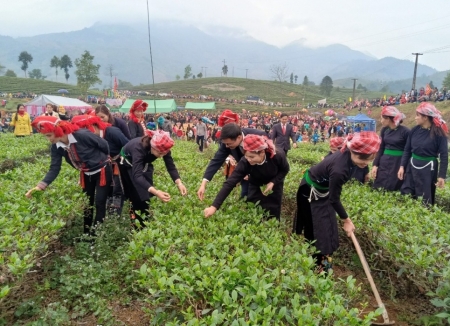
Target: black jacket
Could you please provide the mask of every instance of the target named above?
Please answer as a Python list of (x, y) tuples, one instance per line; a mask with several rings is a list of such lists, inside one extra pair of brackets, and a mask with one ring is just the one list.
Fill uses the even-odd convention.
[(115, 117), (114, 118), (114, 124), (113, 122), (112, 126), (119, 128), (127, 139), (131, 139), (130, 131), (128, 127), (126, 122), (122, 119)]
[[(244, 155), (240, 147), (233, 149), (228, 148), (225, 144), (221, 143), (218, 150), (215, 154), (214, 158), (210, 160), (210, 162), (204, 174), (203, 178), (208, 180), (208, 181), (212, 180), (212, 179), (215, 174), (221, 167), (229, 155), (232, 155), (238, 163)], [(244, 136), (250, 134), (262, 135), (267, 136), (267, 135), (264, 131), (255, 129), (247, 128), (243, 128), (242, 132)]]
[(132, 139), (145, 136), (144, 135), (144, 131), (142, 125), (131, 120), (129, 121), (128, 122), (128, 127), (130, 134), (130, 139)]
[(61, 147), (57, 148), (56, 144), (51, 145), (51, 162), (49, 170), (41, 182), (46, 186), (52, 183), (58, 175), (60, 171), (63, 157), (72, 167), (85, 172), (90, 172), (95, 171), (103, 167), (107, 164), (109, 155), (109, 149), (108, 142), (86, 129), (81, 129), (72, 133), (77, 142), (70, 144), (70, 147), (75, 156), (79, 166), (74, 166), (66, 150)]
[(124, 146), (128, 143), (129, 139), (124, 135), (120, 129), (112, 126), (105, 128), (104, 137), (103, 137), (108, 143), (110, 152), (110, 156), (113, 157), (119, 154), (123, 146)]
[[(153, 185), (153, 176), (154, 168), (152, 163), (158, 158), (151, 153), (149, 148), (145, 148), (142, 143), (140, 138), (134, 138), (125, 145), (122, 150), (127, 161), (131, 163), (131, 166), (125, 162), (121, 164), (131, 170), (131, 179), (133, 184), (140, 196), (141, 200), (147, 200), (149, 197), (148, 189)], [(163, 158), (166, 168), (166, 169), (174, 182), (180, 177), (175, 165), (170, 150)]]

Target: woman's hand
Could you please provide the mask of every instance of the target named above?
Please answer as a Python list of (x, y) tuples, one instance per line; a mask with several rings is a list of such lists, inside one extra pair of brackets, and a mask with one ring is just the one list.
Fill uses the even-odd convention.
[(376, 179), (378, 167), (377, 166), (373, 166), (371, 171), (370, 175), (372, 179)]
[(343, 220), (344, 222), (343, 228), (346, 233), (349, 238), (354, 231), (355, 231), (355, 227), (350, 218), (347, 218)]
[(25, 195), (27, 198), (31, 198), (32, 197), (32, 193), (35, 191), (41, 191), (43, 190), (39, 187), (37, 186), (33, 188), (28, 191)]
[(404, 176), (404, 167), (402, 166), (399, 168), (398, 175), (397, 175), (399, 180), (403, 180)]
[(267, 196), (268, 195), (270, 194), (274, 186), (274, 183), (273, 182), (269, 182), (266, 186), (265, 190), (263, 191), (263, 195)]
[(208, 218), (214, 214), (217, 210), (214, 206), (211, 206), (205, 209), (204, 210), (204, 214), (205, 218)]
[(180, 181), (177, 185), (177, 186), (179, 190), (181, 195), (184, 196), (187, 194), (187, 190), (183, 183), (181, 182)]
[(446, 181), (442, 178), (438, 178), (437, 181), (436, 186), (439, 188), (444, 188), (445, 182)]
[(158, 198), (162, 201), (165, 202), (169, 202), (171, 198), (170, 194), (162, 191), (160, 190), (158, 190), (155, 195)]

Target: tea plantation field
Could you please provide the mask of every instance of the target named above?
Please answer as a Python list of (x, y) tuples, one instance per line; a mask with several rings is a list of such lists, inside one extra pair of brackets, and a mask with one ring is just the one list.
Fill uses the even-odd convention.
[[(261, 209), (239, 201), (239, 189), (233, 192), (221, 209), (210, 219), (204, 219), (202, 212), (213, 200), (223, 181), (223, 176), (218, 174), (208, 185), (205, 202), (200, 202), (195, 195), (203, 172), (215, 149), (214, 145), (203, 154), (196, 153), (196, 144), (178, 141), (172, 151), (174, 159), (189, 193), (184, 197), (180, 196), (164, 167), (162, 160), (155, 165), (155, 185), (173, 196), (167, 204), (151, 199), (152, 223), (139, 232), (132, 230), (125, 208), (123, 217), (110, 216), (98, 231), (98, 238), (94, 244), (82, 240), (81, 215), (85, 202), (78, 184), (78, 173), (65, 164), (57, 181), (44, 191), (27, 200), (24, 195), (44, 174), (49, 165), (48, 146), (43, 136), (33, 134), (26, 143), (9, 135), (0, 135), (0, 148), (7, 148), (11, 154), (0, 156), (0, 166), (4, 166), (0, 176), (0, 325), (333, 325), (369, 325), (379, 314), (371, 304), (364, 285), (365, 279), (353, 277), (349, 274), (361, 275), (361, 268), (346, 266), (348, 262), (342, 254), (338, 254), (335, 263), (338, 270), (347, 269), (346, 277), (335, 273), (327, 277), (314, 273), (310, 247), (299, 237), (290, 234), (295, 196), (302, 171), (320, 160), (327, 152), (327, 145), (302, 144), (300, 148), (289, 152), (291, 171), (286, 179), (282, 222), (278, 225), (275, 221), (261, 222)], [(371, 265), (391, 276), (394, 288), (404, 280), (411, 294), (419, 292), (430, 295), (423, 300), (430, 306), (425, 316), (421, 309), (402, 316), (401, 325), (424, 322), (443, 323), (450, 312), (450, 262), (449, 187), (438, 193), (440, 206), (428, 210), (408, 198), (372, 190), (368, 187), (352, 183), (344, 187), (343, 200), (356, 226), (356, 234)], [(388, 288), (381, 287), (382, 297), (394, 302), (400, 298)], [(340, 251), (352, 249), (344, 246)]]

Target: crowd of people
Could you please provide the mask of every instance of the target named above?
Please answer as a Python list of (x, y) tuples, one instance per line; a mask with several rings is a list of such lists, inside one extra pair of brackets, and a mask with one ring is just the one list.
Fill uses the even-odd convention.
[[(147, 102), (137, 99), (132, 105), (127, 121), (111, 114), (106, 106), (101, 105), (93, 110), (66, 120), (49, 106), (47, 112), (31, 121), (31, 126), (46, 137), (51, 144), (51, 165), (44, 178), (25, 194), (30, 198), (34, 191), (44, 191), (58, 176), (63, 159), (80, 173), (79, 183), (90, 202), (84, 213), (84, 233), (94, 242), (96, 225), (103, 222), (107, 212), (121, 215), (124, 200), (130, 200), (130, 217), (137, 222), (135, 226), (138, 230), (151, 224), (149, 209), (153, 196), (165, 203), (170, 201), (173, 194), (162, 191), (154, 181), (154, 161), (160, 158), (164, 161), (165, 168), (182, 196), (188, 193), (171, 152), (176, 138), (182, 138), (190, 123), (201, 153), (202, 141), (209, 134), (205, 122), (213, 121), (193, 114), (181, 115), (175, 112), (167, 117), (146, 116)], [(301, 234), (317, 248), (318, 254), (314, 255), (319, 271), (327, 271), (331, 266), (331, 256), (339, 247), (337, 214), (346, 233), (350, 236), (355, 227), (341, 200), (342, 186), (352, 178), (365, 182), (372, 178), (374, 188), (400, 192), (421, 199), (424, 205), (433, 205), (436, 187), (443, 187), (448, 164), (447, 127), (439, 111), (431, 103), (423, 102), (416, 109), (416, 127), (409, 129), (401, 125), (404, 115), (394, 106), (383, 107), (381, 114), (382, 129), (379, 137), (374, 131), (354, 130), (346, 134), (332, 125), (329, 135), (330, 153), (320, 162), (298, 176), (301, 181), (297, 193), (297, 210), (293, 227), (294, 233)], [(248, 113), (239, 115), (228, 109), (218, 115), (211, 117), (218, 128), (214, 136), (218, 144), (218, 150), (205, 168), (203, 176), (199, 175), (198, 199), (203, 202), (208, 184), (223, 166), (226, 180), (210, 206), (204, 209), (204, 215), (207, 219), (216, 213), (232, 190), (240, 184), (242, 198), (260, 205), (265, 211), (263, 219), (280, 219), (285, 177), (290, 171), (288, 154), (292, 146), (296, 151), (297, 131), (306, 129), (326, 130), (327, 121), (311, 119), (301, 114), (290, 116), (286, 114), (254, 116)], [(19, 120), (24, 109), (18, 108)], [(261, 126), (270, 123), (268, 130)], [(373, 167), (369, 172), (369, 164), (373, 161)]]

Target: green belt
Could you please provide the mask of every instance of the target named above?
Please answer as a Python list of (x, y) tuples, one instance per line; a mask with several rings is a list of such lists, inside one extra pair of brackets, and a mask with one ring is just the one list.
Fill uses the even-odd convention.
[(385, 148), (383, 153), (384, 155), (397, 156), (401, 156), (403, 155), (403, 151), (401, 150), (386, 149)]
[(307, 184), (319, 190), (329, 190), (329, 187), (324, 187), (311, 180), (310, 176), (309, 175), (309, 169), (307, 169), (304, 174), (305, 182), (306, 180)]
[(120, 154), (119, 155), (124, 158), (126, 158), (126, 155), (124, 151), (123, 150), (123, 146), (120, 151)]
[(427, 157), (419, 156), (413, 153), (412, 152), (412, 157), (418, 160), (426, 161), (430, 162), (428, 161), (433, 161), (437, 159), (436, 157)]

